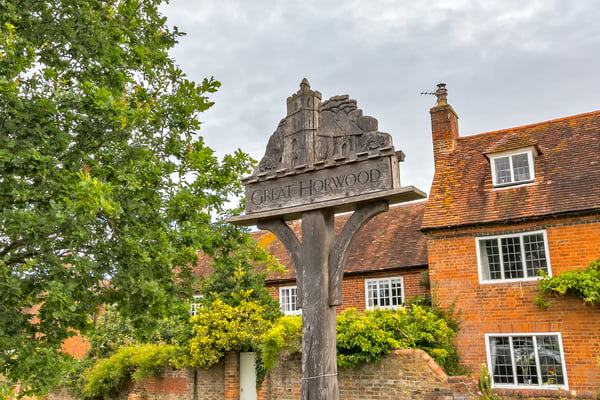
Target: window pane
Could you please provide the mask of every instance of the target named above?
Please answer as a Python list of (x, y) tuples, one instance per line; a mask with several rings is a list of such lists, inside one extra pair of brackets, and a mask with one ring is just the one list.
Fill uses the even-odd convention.
[(285, 287), (280, 289), (280, 296), (279, 300), (282, 312), (287, 315), (293, 314), (297, 314), (299, 310), (297, 306), (297, 287)]
[(379, 305), (382, 306), (389, 306), (390, 304), (390, 286), (389, 281), (380, 281), (379, 284)]
[(494, 159), (495, 170), (496, 176), (496, 184), (510, 183), (511, 181), (510, 161), (509, 157), (502, 157)]
[(501, 239), (502, 247), (502, 258), (504, 269), (505, 279), (523, 278), (524, 274), (521, 257), (521, 252), (520, 237), (509, 237)]
[(509, 337), (490, 337), (490, 349), (492, 366), (491, 371), (494, 381), (494, 383), (501, 384), (510, 384), (514, 383), (514, 376), (511, 355)]
[(501, 271), (501, 267), (498, 243), (498, 239), (486, 239), (479, 241), (482, 266), (482, 271), (483, 279), (487, 280), (492, 279), (502, 279)]
[(557, 335), (542, 335), (524, 336), (510, 336), (490, 337), (488, 342), (491, 359), (491, 369), (495, 384), (522, 385), (533, 385), (537, 386), (550, 385), (565, 385), (565, 379), (559, 340)]
[(527, 152), (522, 154), (514, 155), (512, 157), (513, 166), (514, 180), (516, 182), (527, 180), (530, 180), (531, 175), (530, 174), (529, 161)]
[(282, 288), (280, 292), (280, 302), (281, 308), (284, 313), (287, 313), (289, 310), (288, 290), (289, 289)]
[(367, 306), (370, 307), (374, 307), (378, 305), (377, 298), (377, 286), (376, 282), (370, 280), (367, 284), (368, 302)]
[(402, 280), (400, 279), (392, 279), (391, 282), (391, 305), (396, 306), (402, 305)]
[(371, 280), (365, 280), (365, 283), (367, 295), (367, 308), (379, 307), (386, 308), (399, 306), (403, 304), (402, 291), (403, 287), (402, 282), (402, 278), (383, 278), (385, 279)]
[(547, 262), (546, 258), (544, 238), (542, 233), (538, 234), (523, 236), (523, 241), (525, 257), (527, 269), (527, 276), (532, 277), (538, 276), (540, 270), (548, 272)]
[(297, 299), (296, 292), (296, 288), (290, 288), (289, 291), (288, 301), (289, 303), (289, 311), (295, 311), (297, 310), (296, 299)]
[(518, 383), (527, 385), (532, 384), (538, 384), (537, 370), (535, 356), (535, 349), (533, 341), (533, 337), (527, 336), (513, 337), (513, 348), (515, 363), (517, 370), (517, 379)]
[(564, 384), (564, 375), (562, 365), (562, 360), (557, 336), (538, 336), (537, 341), (538, 355), (542, 380), (542, 384), (557, 384), (561, 385)]

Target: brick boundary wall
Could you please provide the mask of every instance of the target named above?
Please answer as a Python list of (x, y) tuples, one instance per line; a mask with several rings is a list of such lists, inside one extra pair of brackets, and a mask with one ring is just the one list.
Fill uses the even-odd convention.
[[(424, 351), (413, 349), (402, 349), (394, 351), (379, 362), (365, 363), (351, 369), (339, 369), (338, 378), (340, 393), (339, 400), (475, 400), (480, 398), (476, 380), (466, 376), (447, 376), (438, 364)], [(239, 400), (239, 354), (229, 352), (224, 359), (208, 370), (200, 369), (166, 369), (160, 377), (125, 385), (116, 400)], [(268, 373), (257, 394), (257, 400), (300, 400), (301, 364), (300, 354), (280, 356), (273, 370)], [(582, 398), (596, 399), (596, 395), (563, 391), (494, 390), (501, 400), (548, 400)], [(48, 395), (45, 400), (76, 400), (63, 391), (58, 391)]]
[[(469, 377), (448, 377), (441, 368), (428, 354), (421, 350), (407, 349), (402, 349), (394, 351), (379, 362), (365, 363), (351, 369), (339, 369), (338, 373), (339, 393), (340, 400), (469, 400), (478, 399), (477, 382)], [(269, 395), (268, 400), (300, 400), (301, 364), (300, 355), (289, 355), (280, 358), (264, 384), (268, 385), (267, 391)]]

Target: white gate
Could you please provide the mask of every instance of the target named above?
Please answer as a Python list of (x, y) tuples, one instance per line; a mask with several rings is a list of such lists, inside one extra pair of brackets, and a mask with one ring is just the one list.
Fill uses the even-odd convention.
[(256, 387), (256, 377), (255, 358), (256, 354), (253, 352), (242, 352), (240, 355), (240, 400), (257, 400)]

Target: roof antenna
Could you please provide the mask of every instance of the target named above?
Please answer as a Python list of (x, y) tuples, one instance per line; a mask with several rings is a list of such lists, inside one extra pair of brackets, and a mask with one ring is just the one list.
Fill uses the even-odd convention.
[(446, 84), (444, 83), (440, 83), (438, 84), (437, 85), (437, 90), (434, 92), (422, 92), (419, 94), (424, 95), (435, 95), (437, 99), (437, 106), (443, 105), (447, 105), (447, 94), (448, 92), (446, 88)]

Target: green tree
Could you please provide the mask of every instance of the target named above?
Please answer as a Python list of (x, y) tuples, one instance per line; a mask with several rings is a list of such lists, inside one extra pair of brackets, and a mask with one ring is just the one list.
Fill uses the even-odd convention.
[(157, 10), (162, 0), (0, 0), (0, 360), (3, 374), (13, 381), (22, 381), (31, 392), (43, 393), (66, 371), (69, 359), (59, 351), (62, 342), (77, 331), (87, 333), (92, 326), (89, 316), (102, 304), (114, 304), (140, 331), (151, 331), (157, 316), (167, 315), (181, 290), (190, 294), (188, 285), (198, 249), (212, 255), (224, 240), (214, 238), (231, 234), (234, 242), (239, 234), (211, 223), (226, 213), (226, 199), (241, 192), (237, 177), (250, 171), (251, 160), (240, 151), (219, 160), (195, 133), (200, 129), (199, 113), (213, 105), (208, 98), (221, 84), (212, 78), (198, 83), (189, 80), (168, 54), (182, 33), (170, 27)]
[(266, 319), (273, 320), (281, 316), (279, 304), (271, 295), (269, 291), (265, 286), (265, 281), (268, 271), (283, 271), (283, 266), (263, 249), (248, 235), (238, 234), (236, 229), (229, 225), (222, 228), (229, 232), (218, 237), (221, 242), (217, 247), (218, 251), (212, 253), (212, 261), (213, 273), (201, 279), (200, 290), (202, 296), (200, 303), (209, 307), (214, 301), (219, 300), (231, 306), (237, 306), (243, 301), (252, 301), (260, 303), (264, 308)]

